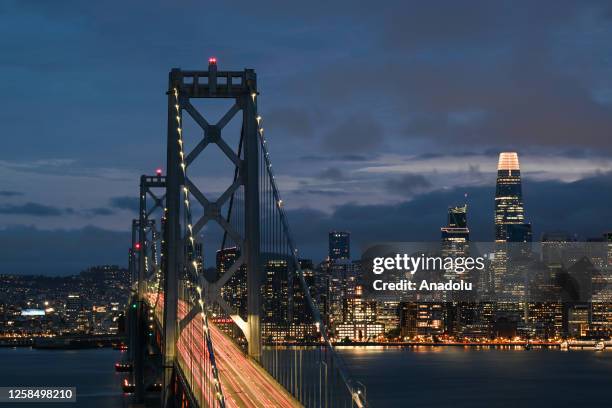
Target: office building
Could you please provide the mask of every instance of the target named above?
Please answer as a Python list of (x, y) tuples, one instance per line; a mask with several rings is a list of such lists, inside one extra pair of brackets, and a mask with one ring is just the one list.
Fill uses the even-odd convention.
[(329, 259), (333, 261), (342, 259), (346, 260), (350, 259), (350, 232), (334, 231), (329, 232)]

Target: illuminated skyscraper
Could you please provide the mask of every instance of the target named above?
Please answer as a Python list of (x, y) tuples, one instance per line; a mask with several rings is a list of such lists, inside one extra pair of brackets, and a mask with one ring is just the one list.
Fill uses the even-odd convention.
[(518, 156), (516, 152), (502, 152), (499, 156), (495, 201), (495, 242), (531, 242), (531, 224), (525, 222), (520, 170)]
[[(441, 228), (441, 255), (444, 257), (450, 257), (457, 258), (469, 256), (469, 231), (467, 223), (467, 203), (463, 206), (449, 207), (447, 225)], [(468, 303), (464, 302), (459, 302), (452, 292), (444, 292), (442, 297), (446, 302), (442, 305), (444, 313), (444, 324), (448, 333), (455, 334), (457, 327), (463, 323), (459, 318), (463, 315), (462, 309), (472, 306)], [(474, 276), (468, 272), (458, 274), (453, 270), (446, 270), (444, 276), (446, 280), (462, 279), (468, 281), (474, 281)]]
[(502, 152), (499, 156), (495, 200), (495, 251), (493, 263), (493, 275), (494, 287), (497, 298), (497, 317), (501, 327), (507, 327), (507, 332), (515, 332), (521, 320), (527, 320), (527, 310), (524, 302), (526, 265), (529, 259), (530, 249), (527, 245), (521, 245), (517, 243), (529, 243), (532, 239), (531, 224), (525, 222), (524, 207), (522, 193), (520, 169), (518, 156), (517, 152)]
[(350, 233), (346, 232), (336, 231), (331, 231), (329, 234), (329, 256), (330, 260), (334, 261), (340, 259), (350, 259)]
[[(221, 295), (229, 304), (237, 310), (238, 314), (244, 318), (247, 317), (246, 311), (247, 303), (246, 293), (247, 289), (246, 284), (246, 265), (241, 263), (241, 266), (221, 289)], [(231, 247), (218, 250), (216, 254), (216, 262), (217, 278), (220, 279), (224, 273), (228, 272), (232, 266), (240, 257), (240, 249), (236, 247)]]
[[(592, 334), (601, 337), (608, 337), (612, 332), (612, 232), (606, 232), (603, 237), (603, 242), (601, 246), (602, 257), (605, 259), (604, 264), (604, 268), (599, 269), (598, 273), (592, 274)], [(598, 245), (593, 243), (589, 246), (595, 249)]]
[(453, 254), (465, 255), (466, 246), (469, 239), (469, 230), (467, 226), (467, 205), (460, 207), (450, 207), (448, 211), (448, 221), (446, 226), (441, 228), (441, 237), (444, 251), (446, 250)]

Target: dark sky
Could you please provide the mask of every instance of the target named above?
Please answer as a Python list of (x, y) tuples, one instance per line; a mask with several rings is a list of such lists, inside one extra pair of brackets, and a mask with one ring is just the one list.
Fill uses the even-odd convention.
[[(173, 67), (204, 69), (209, 56), (217, 56), (220, 69), (254, 68), (258, 73), (259, 103), (278, 180), (301, 254), (320, 259), (325, 255), (327, 230), (334, 228), (349, 229), (353, 235), (355, 256), (362, 242), (378, 240), (436, 240), (448, 206), (468, 199), (473, 240), (492, 240), (493, 200), (497, 154), (504, 150), (518, 150), (523, 174), (526, 211), (537, 238), (543, 231), (566, 230), (586, 239), (612, 228), (612, 143), (612, 7), (610, 2), (584, 1), (389, 1), (367, 5), (352, 1), (301, 2), (107, 1), (102, 2), (7, 0), (0, 4), (0, 136), (0, 273), (74, 273), (92, 263), (125, 263), (139, 175), (164, 165), (167, 73)], [(193, 174), (209, 193), (219, 193), (232, 175), (220, 158), (212, 156)], [(220, 113), (219, 107), (201, 106), (213, 117)], [(227, 178), (210, 170), (222, 168)]]

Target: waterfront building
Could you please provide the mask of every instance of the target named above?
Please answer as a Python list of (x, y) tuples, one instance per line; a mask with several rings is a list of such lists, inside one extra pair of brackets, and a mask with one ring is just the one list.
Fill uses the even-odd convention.
[(340, 340), (361, 341), (372, 341), (376, 339), (384, 333), (384, 325), (379, 323), (364, 322), (362, 323), (343, 323), (336, 326), (336, 338)]
[(400, 332), (402, 337), (413, 338), (418, 337), (431, 338), (444, 334), (445, 330), (444, 320), (445, 314), (445, 307), (444, 303), (428, 303), (402, 302), (400, 305)]
[(377, 322), (377, 315), (376, 300), (364, 299), (363, 285), (359, 282), (352, 293), (343, 300), (343, 316), (342, 323), (336, 325), (335, 330), (337, 339), (348, 339), (354, 341), (371, 341), (384, 334), (385, 325)]
[(327, 262), (324, 266), (323, 273), (327, 275), (328, 283), (327, 305), (328, 307), (328, 323), (331, 330), (333, 331), (336, 325), (343, 323), (345, 319), (344, 301), (353, 297), (360, 271), (360, 264), (346, 259), (338, 259), (338, 260)]
[(521, 325), (520, 336), (526, 338), (533, 338), (545, 340), (548, 339), (560, 338), (563, 333), (563, 306), (561, 302), (547, 301), (549, 302), (526, 302), (526, 312), (524, 324)]
[(400, 329), (400, 302), (393, 296), (389, 296), (389, 299), (381, 299), (377, 301), (376, 308), (376, 322), (382, 324), (386, 333)]
[(568, 308), (567, 331), (570, 338), (578, 339), (587, 336), (589, 330), (591, 318), (591, 311), (588, 304), (577, 304)]
[[(292, 291), (290, 295), (293, 300), (293, 306), (291, 312), (292, 313), (291, 320), (293, 325), (310, 324), (314, 322), (312, 313), (310, 309), (302, 283), (298, 276), (294, 276), (292, 280)], [(311, 298), (316, 299), (316, 290), (314, 268), (312, 260), (308, 259), (300, 259), (299, 261), (301, 270), (307, 287), (308, 287)]]
[(597, 270), (597, 273), (592, 273), (592, 324), (591, 331), (593, 336), (602, 337), (609, 337), (612, 333), (612, 232), (606, 232), (603, 237), (603, 250), (606, 261), (605, 267)]

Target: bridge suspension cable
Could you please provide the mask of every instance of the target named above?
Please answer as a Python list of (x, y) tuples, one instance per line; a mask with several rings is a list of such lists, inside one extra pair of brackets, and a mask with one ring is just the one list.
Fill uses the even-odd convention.
[[(293, 299), (288, 307), (289, 321), (300, 321), (292, 316), (295, 311), (293, 310), (295, 295), (291, 290), (300, 289), (312, 314), (312, 319), (325, 344), (331, 355), (331, 359), (335, 365), (341, 380), (349, 393), (351, 400), (359, 407), (366, 407), (365, 394), (356, 388), (348, 375), (342, 358), (335, 350), (328, 333), (327, 328), (321, 316), (320, 311), (311, 294), (312, 289), (306, 281), (298, 254), (298, 250), (293, 239), (284, 207), (274, 173), (266, 139), (264, 135), (263, 117), (259, 114), (256, 118), (257, 126), (257, 132), (260, 142), (261, 155), (263, 159), (261, 169), (264, 176), (262, 177), (263, 187), (262, 199), (264, 209), (268, 203), (276, 210), (279, 217), (278, 225), (273, 227), (280, 228), (285, 242), (280, 242), (281, 247), (285, 246), (289, 254), (289, 259), (293, 264), (294, 272), (298, 279), (299, 287), (295, 288), (292, 283), (290, 267), (288, 268), (289, 294)], [(316, 406), (316, 401), (310, 401), (307, 395), (298, 387), (299, 375), (296, 370), (295, 378), (290, 379), (288, 387), (301, 402), (308, 406), (309, 402)], [(278, 248), (279, 235), (277, 231), (269, 231), (264, 227), (263, 235), (272, 232), (272, 246)], [(257, 112), (257, 93), (253, 89), (250, 95), (255, 112)], [(268, 217), (272, 219), (274, 214), (265, 214), (265, 208), (261, 217)], [(262, 247), (270, 241), (266, 239), (262, 239)], [(267, 198), (271, 194), (272, 202)]]

